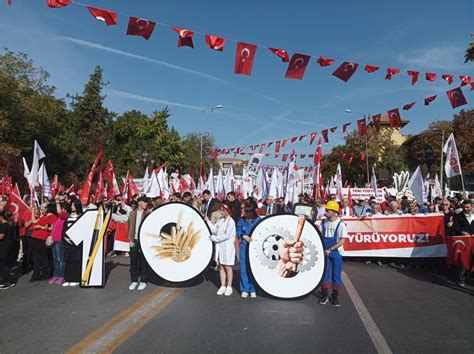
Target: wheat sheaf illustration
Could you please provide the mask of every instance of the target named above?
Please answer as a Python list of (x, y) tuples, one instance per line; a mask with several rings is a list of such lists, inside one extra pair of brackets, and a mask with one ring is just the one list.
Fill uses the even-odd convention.
[(183, 216), (181, 211), (178, 215), (176, 226), (171, 226), (171, 232), (169, 233), (162, 231), (158, 234), (150, 234), (150, 235), (159, 239), (159, 244), (151, 247), (158, 253), (155, 255), (161, 259), (170, 259), (180, 264), (190, 258), (193, 250), (200, 238), (200, 231), (194, 227), (193, 222), (190, 223), (187, 230), (183, 227), (182, 220)]

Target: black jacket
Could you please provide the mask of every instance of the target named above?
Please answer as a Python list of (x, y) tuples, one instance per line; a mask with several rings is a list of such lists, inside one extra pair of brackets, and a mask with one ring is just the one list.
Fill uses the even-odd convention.
[(456, 235), (462, 235), (462, 232), (466, 232), (470, 234), (474, 234), (474, 220), (469, 223), (468, 220), (465, 215), (463, 211), (462, 213), (456, 215), (456, 217), (454, 227)]

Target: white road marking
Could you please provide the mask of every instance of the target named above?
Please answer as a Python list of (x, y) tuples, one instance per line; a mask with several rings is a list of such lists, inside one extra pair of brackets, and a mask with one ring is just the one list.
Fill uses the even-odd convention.
[(375, 322), (354, 286), (346, 273), (342, 271), (342, 280), (347, 291), (355, 307), (357, 312), (371, 339), (378, 353), (391, 354), (392, 352), (381, 332)]

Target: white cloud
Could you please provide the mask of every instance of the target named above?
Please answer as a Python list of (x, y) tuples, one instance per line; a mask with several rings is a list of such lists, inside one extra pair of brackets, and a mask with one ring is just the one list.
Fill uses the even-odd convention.
[(107, 93), (114, 96), (119, 97), (150, 103), (155, 103), (184, 108), (189, 109), (202, 111), (205, 107), (202, 107), (175, 102), (143, 96), (130, 93), (118, 90), (112, 89), (108, 89)]
[(418, 49), (410, 53), (403, 53), (398, 55), (398, 62), (408, 67), (412, 67), (414, 70), (426, 68), (432, 69), (453, 70), (465, 70), (466, 66), (463, 64), (465, 48), (453, 46), (444, 46), (440, 47), (435, 47)]

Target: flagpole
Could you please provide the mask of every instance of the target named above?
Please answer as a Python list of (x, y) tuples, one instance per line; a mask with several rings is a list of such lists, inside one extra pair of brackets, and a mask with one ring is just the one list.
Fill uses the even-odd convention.
[(442, 133), (441, 150), (441, 155), (440, 162), (441, 160), (440, 167), (440, 178), (441, 194), (441, 198), (443, 198), (443, 173), (443, 161), (444, 153), (443, 155), (444, 143), (444, 129), (442, 129)]
[[(369, 186), (370, 184), (369, 168), (369, 164), (368, 147), (368, 133), (367, 131), (365, 135), (366, 151), (366, 159), (367, 177), (367, 182)], [(364, 121), (366, 121), (366, 116), (364, 113)]]

